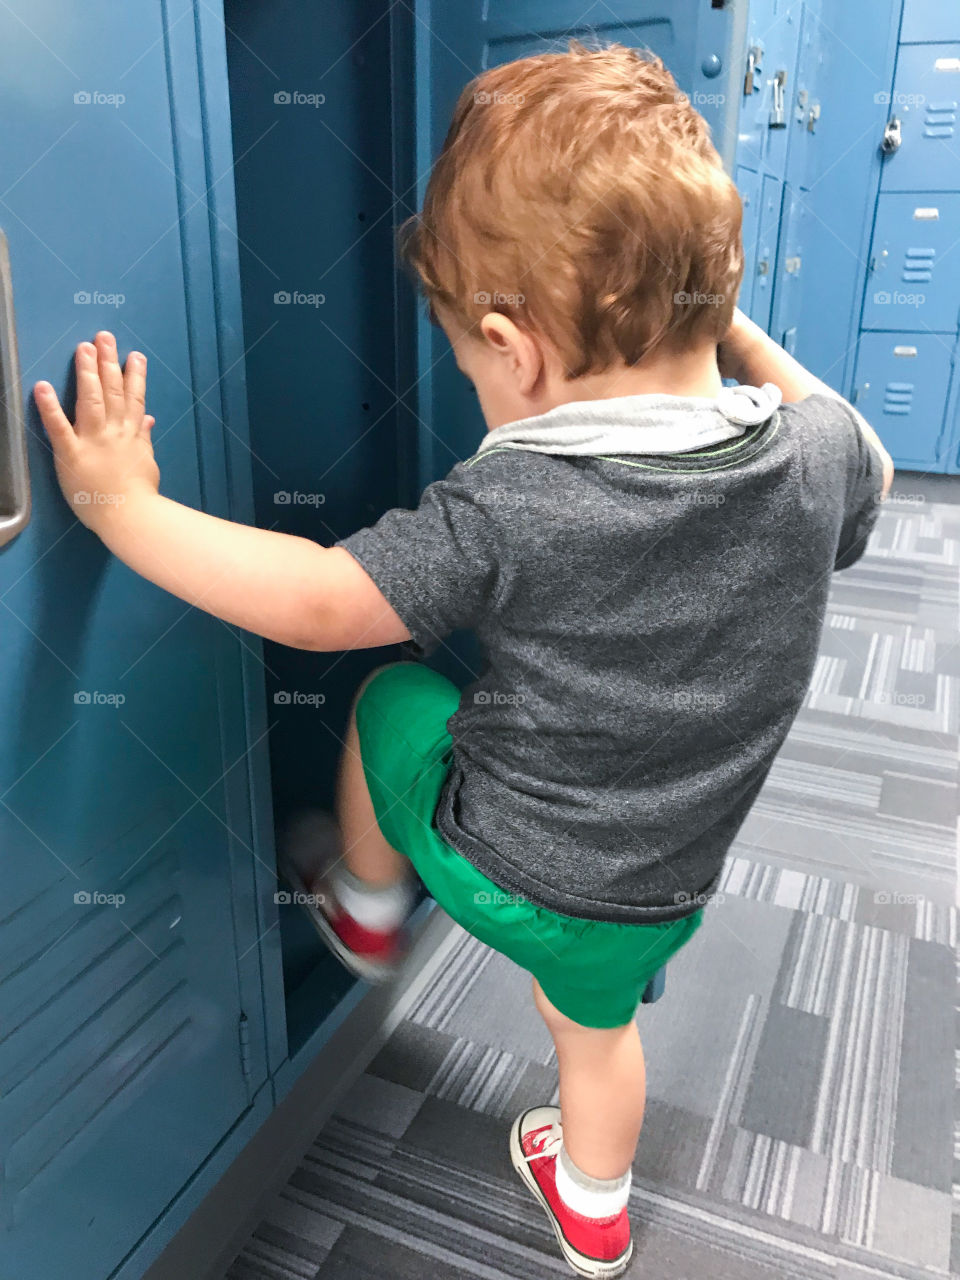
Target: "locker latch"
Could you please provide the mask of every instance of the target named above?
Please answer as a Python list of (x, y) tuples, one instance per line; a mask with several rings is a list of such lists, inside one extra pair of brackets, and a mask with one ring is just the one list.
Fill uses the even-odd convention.
[(800, 255), (790, 256), (785, 259), (785, 271), (789, 274), (795, 274), (800, 272), (802, 260)]
[(872, 257), (870, 261), (870, 268), (871, 272), (877, 272), (883, 269), (887, 266), (887, 260), (889, 256), (889, 249), (883, 248), (880, 252)]
[(756, 75), (760, 71), (763, 52), (762, 45), (754, 45), (747, 50), (747, 60), (744, 87), (744, 96), (751, 96), (756, 90)]
[(895, 116), (889, 119), (885, 127), (881, 145), (882, 151), (886, 154), (892, 154), (900, 148), (902, 142), (901, 121)]
[(810, 133), (814, 133), (816, 124), (819, 120), (821, 115), (821, 104), (818, 102), (813, 102), (810, 107), (807, 119), (807, 129)]
[(785, 104), (785, 90), (787, 79), (787, 72), (784, 68), (777, 71), (773, 83), (773, 105), (769, 120), (769, 128), (777, 129), (786, 127)]

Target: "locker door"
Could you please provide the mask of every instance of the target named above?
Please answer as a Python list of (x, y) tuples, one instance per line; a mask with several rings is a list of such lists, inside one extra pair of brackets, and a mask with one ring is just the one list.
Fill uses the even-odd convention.
[(859, 342), (853, 397), (856, 405), (877, 431), (898, 467), (925, 469), (943, 469), (939, 464), (946, 400), (953, 355), (954, 341), (941, 335), (897, 334), (863, 334)]
[(749, 7), (747, 37), (737, 80), (733, 87), (742, 96), (740, 104), (737, 156), (741, 162), (759, 169), (763, 164), (765, 141), (769, 126), (769, 113), (765, 115), (766, 97), (764, 90), (769, 61), (768, 56), (769, 34), (775, 20), (774, 0), (751, 0)]
[(769, 175), (764, 175), (762, 183), (762, 195), (759, 222), (759, 230), (755, 280), (750, 317), (765, 330), (769, 330), (771, 319), (771, 309), (777, 259), (782, 201), (782, 182)]
[(764, 137), (764, 162), (766, 167), (780, 174), (785, 172), (790, 129), (797, 88), (796, 78), (801, 15), (802, 7), (798, 0), (775, 0), (773, 20), (764, 36), (766, 47), (762, 89), (758, 105)]
[[(453, 5), (437, 0), (418, 0), (417, 79), (426, 88), (418, 105), (418, 172), (426, 175), (443, 138), (457, 95), (465, 83), (480, 70), (540, 51), (565, 49), (571, 36), (588, 44), (597, 38), (650, 48), (661, 56), (713, 129), (714, 140), (732, 170), (738, 95), (730, 93), (728, 70), (741, 55), (731, 47), (734, 29), (731, 6), (715, 7), (710, 0), (553, 0), (489, 0)], [(473, 393), (452, 360), (445, 338), (424, 321), (420, 330), (421, 416), (427, 427), (421, 431), (421, 479), (424, 483), (449, 469), (455, 459), (473, 452), (483, 432), (482, 418)]]
[(946, 44), (900, 45), (890, 115), (900, 120), (902, 143), (899, 149), (884, 158), (881, 186), (882, 191), (960, 190), (960, 150), (957, 139), (957, 113), (960, 106), (960, 43)]
[(960, 41), (960, 8), (954, 3), (946, 3), (942, 0), (904, 0), (903, 14), (900, 35), (901, 42)]
[(746, 47), (736, 90), (743, 93), (739, 127), (738, 158), (745, 164), (762, 165), (783, 173), (796, 92), (795, 82), (801, 10), (800, 0), (754, 0), (749, 7)]
[(807, 232), (808, 215), (804, 195), (787, 186), (784, 191), (782, 224), (778, 254), (770, 333), (791, 355), (796, 349), (804, 283), (803, 256)]
[(825, 32), (816, 9), (808, 4), (803, 5), (796, 82), (789, 97), (791, 104), (789, 126), (790, 134), (787, 177), (792, 185), (801, 189), (808, 189), (815, 171), (821, 105), (822, 81), (825, 57)]
[(760, 208), (760, 179), (756, 172), (739, 165), (734, 178), (741, 197), (743, 209), (742, 236), (744, 255), (744, 272), (737, 306), (748, 315), (752, 315), (753, 296), (757, 270)]
[[(248, 1107), (249, 1091), (240, 1050), (240, 997), (230, 864), (244, 833), (229, 817), (226, 776), (245, 752), (242, 741), (222, 742), (221, 688), (239, 698), (239, 646), (226, 628), (152, 587), (114, 560), (62, 502), (35, 410), (27, 411), (33, 515), (25, 529), (0, 552), (3, 646), (0, 652), (0, 851), (0, 1270), (18, 1280), (105, 1280)], [(203, 287), (204, 257), (188, 234), (195, 208), (209, 237), (203, 169), (186, 171), (172, 125), (173, 80), (197, 83), (193, 4), (186, 0), (129, 10), (120, 0), (92, 0), (85, 6), (17, 0), (0, 8), (1, 226), (9, 240), (24, 403), (36, 378), (48, 377), (66, 397), (74, 345), (104, 327), (117, 333), (122, 356), (136, 345), (151, 358), (149, 397), (164, 493), (198, 507), (217, 482), (213, 464), (220, 402), (214, 344), (192, 340), (187, 290)], [(202, 429), (206, 467), (201, 483), (197, 444)]]
[(933, 196), (890, 194), (880, 195), (872, 245), (862, 324), (864, 329), (877, 329), (955, 332), (960, 304), (960, 257), (954, 252), (960, 220), (960, 195), (939, 194)]

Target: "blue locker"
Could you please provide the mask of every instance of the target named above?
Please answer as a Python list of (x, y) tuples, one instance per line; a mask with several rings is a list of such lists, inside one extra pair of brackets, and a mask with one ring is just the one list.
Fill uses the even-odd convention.
[(952, 0), (904, 0), (900, 37), (901, 43), (922, 42), (960, 41), (960, 10)]
[(58, 492), (45, 439), (27, 395), (36, 377), (51, 377), (67, 401), (73, 347), (103, 326), (117, 333), (122, 353), (140, 347), (151, 360), (150, 404), (166, 494), (227, 515), (223, 420), (239, 431), (219, 354), (207, 161), (221, 174), (224, 160), (196, 128), (201, 118), (198, 37), (207, 21), (185, 0), (130, 13), (115, 0), (93, 0), (81, 17), (63, 5), (31, 6), (27, 22), (8, 5), (0, 13), (0, 166), (4, 174), (0, 227), (8, 238), (33, 500), (32, 520), (0, 552), (4, 632), (0, 695), (6, 714), (0, 745), (0, 835), (3, 899), (0, 959), (0, 1271), (19, 1280), (105, 1280), (250, 1110), (266, 1071), (246, 767), (242, 664), (240, 643), (228, 629), (147, 584), (120, 564), (73, 518)]
[(737, 158), (740, 163), (750, 168), (759, 169), (763, 164), (765, 140), (769, 125), (769, 118), (763, 115), (765, 73), (767, 65), (767, 47), (764, 37), (773, 20), (773, 0), (753, 0), (749, 7), (747, 35), (743, 51), (737, 65), (737, 77), (734, 86), (741, 94), (739, 116)]
[(742, 236), (744, 256), (744, 271), (737, 305), (747, 315), (753, 315), (753, 297), (757, 272), (760, 210), (760, 177), (756, 172), (741, 165), (736, 168), (735, 179), (741, 198), (743, 209)]
[(765, 174), (762, 181), (756, 271), (750, 317), (765, 330), (769, 330), (777, 265), (777, 255), (780, 233), (783, 186), (780, 180)]
[(759, 108), (766, 121), (764, 161), (769, 170), (784, 174), (797, 90), (796, 79), (802, 5), (799, 0), (775, 0), (775, 10), (772, 24), (765, 35), (766, 45), (764, 81)]
[(799, 0), (753, 0), (749, 7), (746, 49), (742, 64), (742, 97), (738, 141), (738, 161), (749, 166), (764, 166), (782, 175), (785, 167), (790, 128), (796, 99), (796, 76), (801, 6)]
[(804, 283), (796, 323), (796, 358), (837, 390), (849, 394), (872, 223), (881, 166), (879, 144), (887, 117), (893, 76), (901, 0), (878, 0), (867, 15), (862, 5), (822, 5), (805, 4), (797, 82), (798, 94), (807, 89), (806, 112), (820, 106), (812, 134), (802, 119), (794, 121), (787, 166), (789, 187), (802, 198), (807, 224), (801, 252)]
[(945, 409), (956, 343), (944, 336), (911, 333), (891, 334), (863, 334), (860, 338), (852, 400), (875, 428), (899, 467), (944, 470), (941, 464), (945, 422)]
[(960, 149), (957, 144), (957, 114), (960, 103), (960, 43), (900, 45), (893, 94), (889, 109), (891, 118), (900, 121), (901, 145), (884, 159), (881, 187), (882, 191), (943, 191), (960, 190)]
[[(417, 496), (416, 373), (412, 350), (414, 299), (394, 260), (394, 225), (415, 208), (412, 131), (414, 112), (412, 70), (403, 75), (399, 60), (412, 37), (413, 17), (376, 0), (339, 5), (293, 0), (267, 7), (226, 0), (225, 13), (239, 246), (239, 261), (251, 451), (244, 464), (252, 474), (257, 524), (328, 543), (374, 521), (388, 506), (415, 505)], [(303, 809), (332, 806), (334, 775), (350, 701), (371, 667), (401, 656), (399, 649), (323, 654), (266, 643), (264, 651), (273, 811), (278, 833)], [(286, 1091), (325, 1035), (324, 1022), (341, 1002), (361, 995), (351, 974), (326, 950), (298, 905), (278, 905), (283, 978), (281, 1019), (286, 1062), (279, 1063), (278, 1088)], [(437, 440), (449, 470), (455, 454)], [(410, 164), (401, 172), (393, 166), (407, 150)]]
[(795, 354), (798, 342), (803, 291), (808, 284), (803, 272), (803, 252), (809, 234), (807, 205), (804, 194), (786, 186), (784, 190), (780, 234), (777, 256), (775, 291), (769, 327), (769, 333), (791, 354)]
[(953, 251), (960, 226), (960, 194), (913, 195), (883, 194), (879, 198), (862, 321), (863, 329), (938, 331), (952, 334), (957, 328), (960, 305), (960, 257)]
[(822, 107), (821, 96), (824, 86), (826, 47), (831, 38), (830, 32), (822, 26), (817, 6), (806, 2), (801, 10), (796, 82), (791, 98), (792, 108), (790, 114), (787, 166), (787, 180), (797, 189), (807, 190), (815, 178)]

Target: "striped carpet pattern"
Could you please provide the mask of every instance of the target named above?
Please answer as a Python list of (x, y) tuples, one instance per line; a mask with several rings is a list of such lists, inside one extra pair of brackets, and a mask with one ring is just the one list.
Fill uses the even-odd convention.
[[(960, 1065), (957, 1040), (957, 878), (960, 507), (926, 499), (911, 482), (912, 496), (888, 500), (865, 558), (833, 580), (828, 624), (806, 704), (731, 854), (702, 928), (670, 964), (665, 997), (638, 1011), (648, 1067), (648, 1108), (635, 1163), (630, 1207), (636, 1250), (628, 1275), (739, 1280), (947, 1276), (960, 1272)], [(507, 1125), (524, 1106), (558, 1100), (552, 1044), (534, 1008), (527, 974), (462, 932), (442, 977), (419, 1001), (320, 1133), (227, 1272), (226, 1280), (514, 1280), (568, 1275), (541, 1210), (521, 1185), (508, 1161)]]

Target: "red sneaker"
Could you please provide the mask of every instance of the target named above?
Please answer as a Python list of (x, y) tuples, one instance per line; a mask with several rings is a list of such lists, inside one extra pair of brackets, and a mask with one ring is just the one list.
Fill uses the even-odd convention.
[(390, 981), (396, 974), (407, 952), (409, 945), (408, 930), (402, 925), (386, 930), (375, 930), (361, 924), (339, 905), (330, 881), (324, 877), (317, 884), (318, 904), (309, 908), (311, 918), (319, 934), (346, 967), (357, 976), (374, 983)]
[(560, 1198), (556, 1188), (556, 1161), (562, 1138), (559, 1107), (541, 1106), (525, 1111), (513, 1124), (510, 1139), (511, 1158), (517, 1172), (544, 1207), (565, 1258), (577, 1274), (592, 1277), (616, 1277), (625, 1273), (633, 1251), (626, 1208), (611, 1217), (595, 1218), (584, 1216), (568, 1208)]
[(395, 976), (409, 947), (409, 931), (402, 925), (386, 930), (374, 930), (362, 925), (339, 905), (329, 876), (314, 877), (306, 870), (304, 851), (291, 841), (278, 857), (278, 871), (292, 891), (292, 901), (304, 909), (317, 932), (329, 948), (352, 973), (372, 983), (388, 982)]

